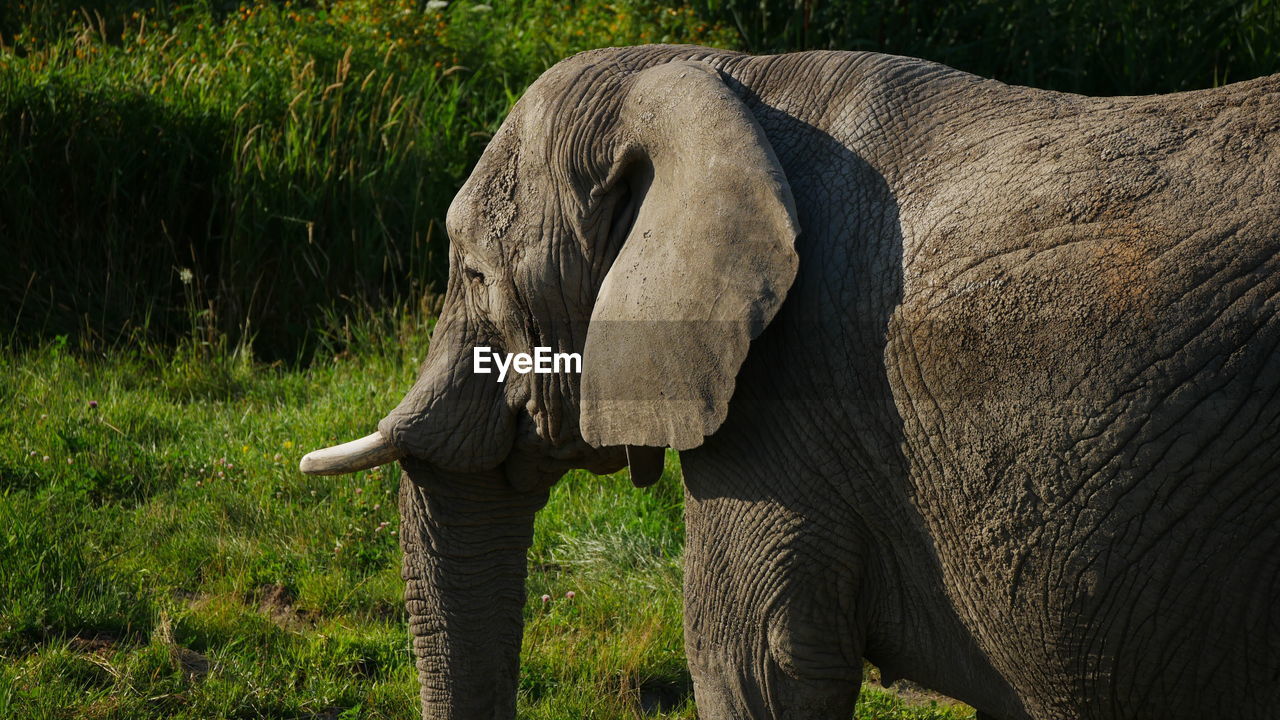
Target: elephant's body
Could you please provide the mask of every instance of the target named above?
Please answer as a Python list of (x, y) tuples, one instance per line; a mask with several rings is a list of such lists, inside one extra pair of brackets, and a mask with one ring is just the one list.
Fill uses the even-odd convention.
[[(408, 600), (427, 717), (510, 717), (514, 711), (524, 559), (534, 512), (565, 467), (614, 470), (628, 460), (639, 483), (662, 446), (681, 450), (687, 490), (686, 643), (701, 718), (848, 719), (867, 657), (891, 677), (908, 677), (973, 704), (986, 716), (1004, 720), (1271, 719), (1280, 705), (1280, 219), (1280, 75), (1201, 92), (1137, 98), (1088, 98), (1003, 85), (919, 60), (862, 53), (810, 53), (758, 58), (700, 48), (659, 46), (592, 51), (560, 63), (530, 88), (492, 142), (450, 211), (451, 284), (421, 380), (374, 435), (341, 456), (348, 469), (398, 455), (406, 459), (404, 548)], [(513, 377), (504, 386), (466, 372), (474, 344), (514, 351), (537, 345), (584, 352), (582, 376)]]
[[(795, 707), (848, 686), (864, 654), (894, 675), (912, 677), (1006, 719), (1270, 717), (1280, 701), (1280, 322), (1280, 77), (1172, 96), (1098, 99), (1011, 87), (917, 60), (828, 52), (765, 58), (706, 58), (740, 85), (790, 181), (801, 226), (799, 272), (785, 304), (747, 358), (726, 423), (702, 448), (682, 453), (688, 489), (687, 636), (704, 709), (723, 707), (718, 717), (753, 717), (753, 706)], [(762, 678), (752, 657), (767, 652), (793, 670)], [(760, 583), (712, 601), (726, 574)], [(793, 679), (837, 678), (834, 685)]]

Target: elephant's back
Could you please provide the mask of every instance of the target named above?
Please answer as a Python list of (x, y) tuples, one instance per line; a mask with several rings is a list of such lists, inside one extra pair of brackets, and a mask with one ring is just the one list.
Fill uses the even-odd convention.
[[(1198, 395), (1219, 399), (1237, 385), (1257, 394), (1280, 383), (1276, 312), (1280, 309), (1280, 85), (1279, 76), (1210, 91), (1140, 98), (1079, 99), (1078, 113), (1065, 115), (1033, 96), (1021, 96), (987, 125), (971, 118), (954, 137), (924, 139), (934, 157), (887, 181), (901, 236), (901, 301), (890, 319), (890, 335), (909, 340), (928, 338), (926, 353), (902, 348), (919, 363), (922, 382), (942, 384), (957, 398), (953, 411), (976, 419), (1018, 416), (1035, 410), (1059, 418), (1063, 437), (1085, 444), (1113, 424), (1136, 414), (1170, 416), (1170, 405)], [(1216, 409), (1201, 402), (1198, 413)], [(1213, 422), (1228, 421), (1220, 411)]]
[[(1217, 90), (1151, 98), (1051, 100), (1079, 104), (1080, 113), (1065, 117), (1041, 107), (1036, 122), (1020, 122), (1004, 107), (1000, 131), (971, 125), (962, 138), (934, 139), (941, 163), (916, 171), (926, 190), (913, 196), (911, 177), (901, 184), (903, 300), (889, 322), (887, 357), (922, 514), (936, 532), (942, 564), (959, 605), (992, 612), (970, 618), (977, 638), (1046, 714), (1067, 717), (1192, 717), (1221, 711), (1224, 695), (1238, 717), (1264, 717), (1280, 699), (1280, 609), (1271, 600), (1280, 589), (1280, 392), (1280, 111), (1274, 77)], [(1025, 120), (1039, 106), (1027, 95)]]

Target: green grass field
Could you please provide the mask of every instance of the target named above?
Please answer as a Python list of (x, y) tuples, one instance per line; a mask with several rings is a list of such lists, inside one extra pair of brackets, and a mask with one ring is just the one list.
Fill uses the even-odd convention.
[[(401, 599), (394, 466), (340, 478), (305, 478), (295, 468), (305, 450), (365, 433), (412, 381), (429, 325), (404, 319), (393, 341), (363, 340), (361, 351), (319, 360), (306, 370), (288, 370), (185, 347), (177, 352), (85, 358), (55, 344), (0, 356), (0, 543), (0, 718), (410, 718), (417, 714), (417, 691)], [(539, 515), (531, 558), (520, 701), (522, 719), (695, 717), (681, 644), (680, 585), (682, 495), (675, 455), (661, 483), (641, 492), (624, 477), (572, 473), (555, 488), (549, 506)], [(865, 691), (858, 717), (953, 720), (972, 716), (968, 708), (906, 704), (873, 686)]]

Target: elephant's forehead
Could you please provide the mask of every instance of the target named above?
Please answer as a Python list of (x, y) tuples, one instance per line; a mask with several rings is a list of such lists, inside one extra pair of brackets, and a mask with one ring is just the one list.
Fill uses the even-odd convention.
[(469, 178), (451, 204), (446, 219), (447, 227), (451, 240), (466, 247), (476, 246), (480, 250), (497, 251), (502, 240), (508, 236), (519, 215), (517, 196), (519, 189), (518, 178), (522, 164), (517, 129), (512, 123), (505, 123), (488, 147)]

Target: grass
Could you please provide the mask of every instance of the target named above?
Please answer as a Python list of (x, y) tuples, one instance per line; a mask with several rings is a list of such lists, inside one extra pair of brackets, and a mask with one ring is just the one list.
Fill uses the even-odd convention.
[[(351, 331), (361, 351), (327, 356), (303, 370), (257, 363), (230, 352), (140, 352), (88, 358), (58, 343), (0, 356), (0, 484), (0, 718), (403, 718), (416, 716), (417, 691), (402, 605), (393, 466), (333, 479), (304, 477), (295, 470), (298, 456), (307, 449), (362, 434), (411, 382), (431, 325), (406, 314), (379, 332), (367, 323)], [(679, 586), (683, 533), (678, 461), (673, 454), (661, 483), (640, 492), (623, 477), (572, 473), (554, 489), (550, 505), (538, 516), (531, 562), (519, 706), (522, 719), (695, 717), (682, 649)], [(871, 687), (859, 705), (861, 718), (956, 720), (970, 716), (964, 708), (908, 706)]]

